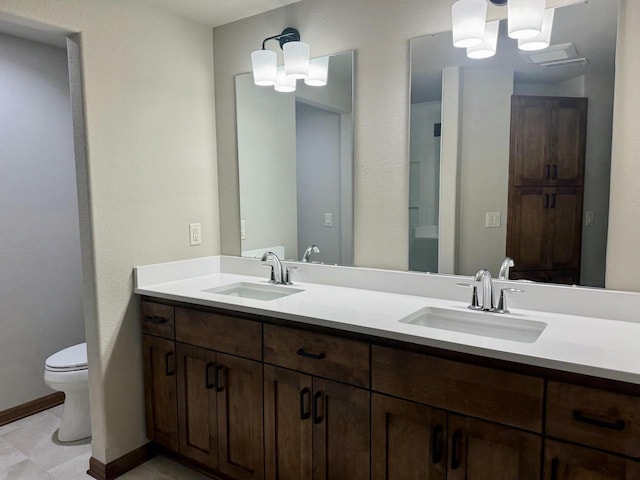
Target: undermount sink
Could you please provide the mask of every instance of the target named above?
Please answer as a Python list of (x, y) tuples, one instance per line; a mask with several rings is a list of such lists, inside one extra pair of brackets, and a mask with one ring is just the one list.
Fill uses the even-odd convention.
[(539, 321), (523, 319), (516, 316), (479, 311), (446, 309), (433, 307), (425, 307), (398, 321), (400, 322), (415, 325), (481, 336), (528, 343), (534, 343), (548, 324)]
[(273, 300), (299, 293), (305, 290), (281, 286), (256, 284), (252, 283), (241, 282), (229, 285), (203, 290), (203, 292), (230, 296), (240, 298), (244, 298), (256, 300), (267, 301)]

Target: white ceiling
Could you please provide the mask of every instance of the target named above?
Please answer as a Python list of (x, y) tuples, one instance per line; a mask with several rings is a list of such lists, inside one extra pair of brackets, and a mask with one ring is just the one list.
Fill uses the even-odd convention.
[(299, 2), (301, 0), (139, 0), (142, 2), (168, 12), (179, 15), (196, 22), (205, 24), (214, 27), (252, 16), (290, 4)]

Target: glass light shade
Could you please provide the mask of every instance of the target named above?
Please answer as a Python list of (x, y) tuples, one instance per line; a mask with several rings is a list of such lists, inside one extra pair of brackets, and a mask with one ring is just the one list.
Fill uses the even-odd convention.
[(307, 78), (309, 71), (310, 45), (303, 42), (289, 42), (283, 45), (285, 71), (285, 75), (294, 79), (302, 79)]
[(551, 8), (546, 10), (545, 11), (543, 22), (542, 31), (540, 35), (527, 39), (518, 39), (518, 46), (520, 50), (531, 51), (541, 50), (549, 47), (550, 43), (555, 9)]
[(487, 0), (458, 0), (452, 7), (452, 23), (453, 45), (459, 48), (473, 47), (482, 43), (484, 38), (487, 10)]
[(482, 59), (491, 57), (496, 54), (498, 37), (499, 27), (500, 22), (499, 21), (493, 21), (486, 24), (484, 41), (479, 45), (467, 48), (467, 57), (474, 59)]
[(258, 50), (251, 53), (254, 83), (259, 86), (272, 86), (276, 84), (277, 66), (277, 53), (271, 50)]
[(277, 77), (274, 88), (278, 92), (287, 93), (296, 92), (296, 79), (285, 75), (285, 71), (281, 66), (277, 71)]
[(318, 87), (327, 85), (329, 58), (330, 57), (326, 56), (310, 60), (309, 68), (309, 76), (303, 81), (306, 85)]
[(525, 39), (534, 37), (541, 34), (545, 9), (545, 0), (509, 0), (508, 5), (508, 36), (515, 39)]

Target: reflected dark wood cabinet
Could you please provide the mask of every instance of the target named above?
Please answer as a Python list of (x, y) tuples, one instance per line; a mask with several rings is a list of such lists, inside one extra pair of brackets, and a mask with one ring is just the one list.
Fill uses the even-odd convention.
[(586, 377), (424, 347), (306, 325), (298, 329), (289, 322), (200, 307), (191, 309), (144, 297), (142, 304), (142, 320), (147, 434), (161, 451), (214, 476), (234, 480), (575, 480), (640, 480), (640, 386)]
[(579, 283), (582, 234), (583, 188), (586, 139), (587, 98), (575, 98), (524, 96), (512, 96), (508, 222), (507, 229), (507, 255), (515, 259), (514, 279), (521, 278), (559, 283)]

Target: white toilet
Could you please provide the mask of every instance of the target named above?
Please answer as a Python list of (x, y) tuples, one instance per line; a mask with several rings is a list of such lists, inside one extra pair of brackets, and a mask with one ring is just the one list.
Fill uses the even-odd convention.
[(86, 342), (62, 350), (50, 356), (45, 362), (44, 381), (51, 388), (65, 393), (62, 421), (58, 431), (58, 440), (62, 442), (70, 442), (90, 437), (91, 433), (88, 381), (88, 374)]

